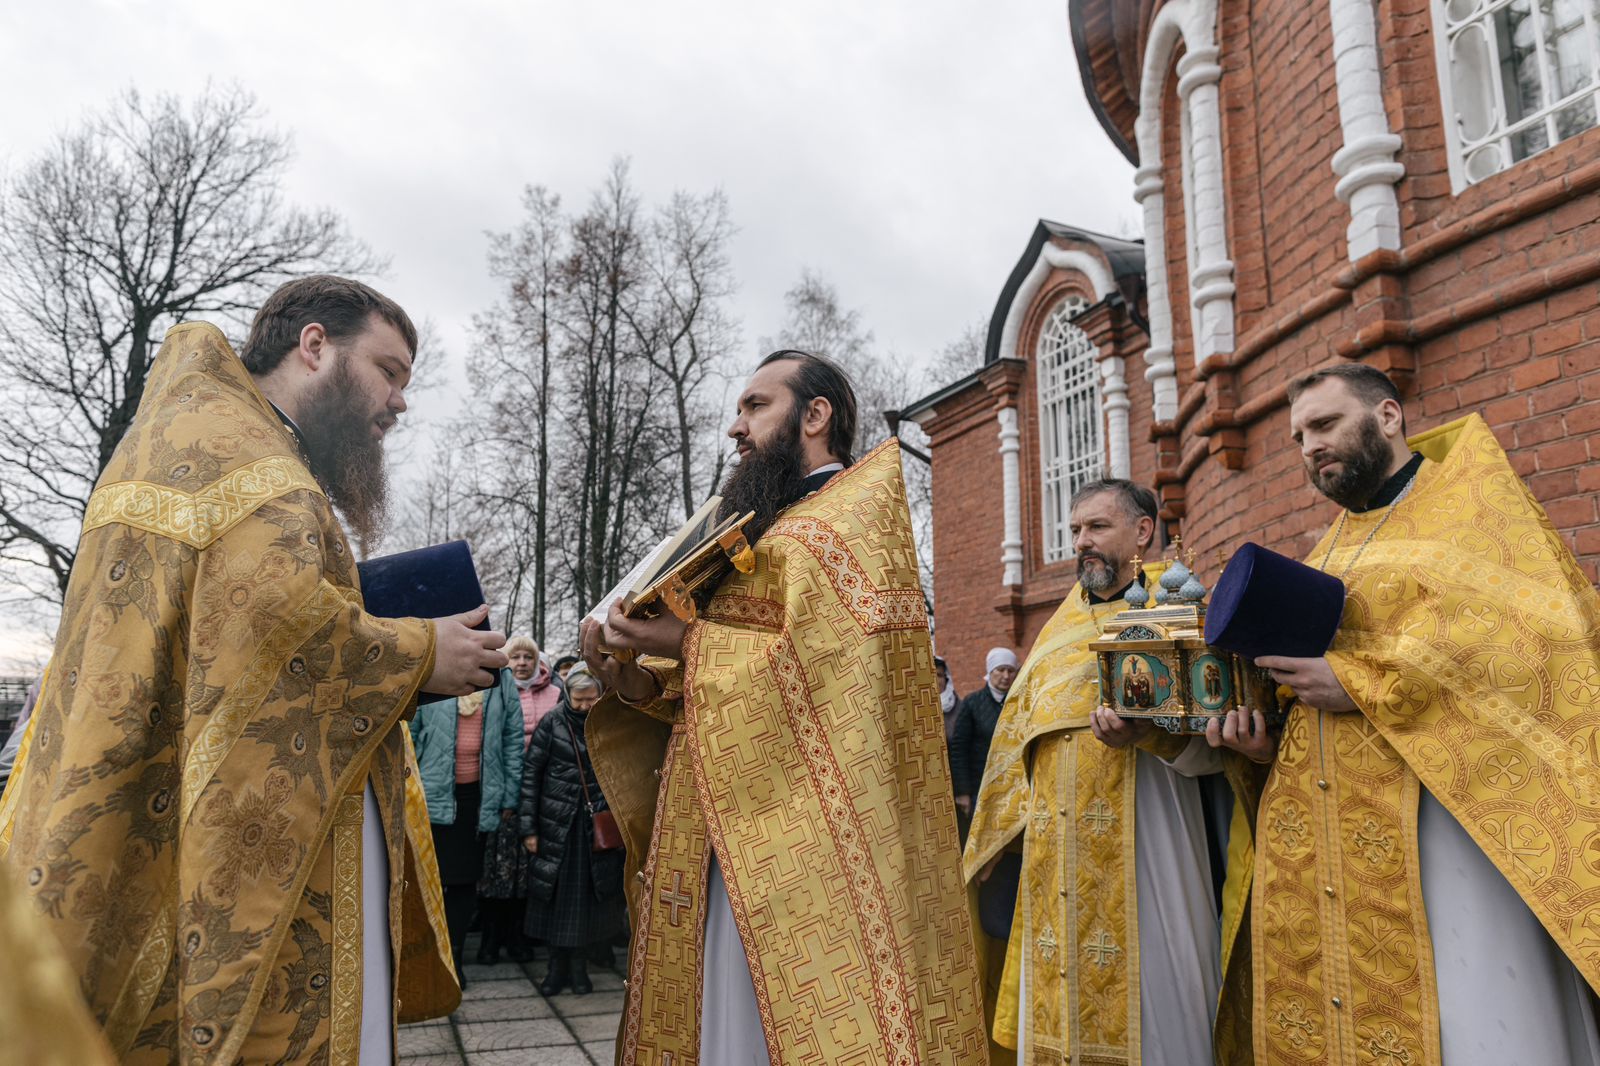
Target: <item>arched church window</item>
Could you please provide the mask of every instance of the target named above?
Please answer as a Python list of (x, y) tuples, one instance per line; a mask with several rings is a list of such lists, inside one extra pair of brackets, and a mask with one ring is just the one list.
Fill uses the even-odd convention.
[(1600, 0), (1433, 0), (1442, 99), (1445, 107), (1452, 180), (1456, 189), (1479, 182), (1561, 141), (1596, 126), (1600, 95)]
[(1070, 498), (1078, 487), (1101, 476), (1103, 464), (1102, 424), (1095, 347), (1087, 334), (1070, 320), (1090, 305), (1085, 298), (1071, 294), (1057, 304), (1042, 327), (1037, 356), (1037, 375), (1041, 446), (1044, 560), (1047, 564), (1073, 557), (1069, 520)]

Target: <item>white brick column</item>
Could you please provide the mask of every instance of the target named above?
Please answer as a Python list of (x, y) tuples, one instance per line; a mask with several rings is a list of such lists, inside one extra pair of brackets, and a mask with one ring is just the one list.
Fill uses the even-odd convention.
[(1383, 98), (1376, 24), (1371, 0), (1330, 0), (1339, 111), (1344, 143), (1331, 162), (1339, 179), (1335, 187), (1336, 197), (1350, 206), (1351, 220), (1347, 229), (1348, 256), (1352, 262), (1380, 249), (1397, 250), (1401, 247), (1401, 228), (1395, 186), (1404, 175), (1404, 166), (1394, 158), (1402, 145), (1401, 138), (1390, 131)]
[(1131, 454), (1128, 423), (1130, 404), (1125, 376), (1125, 359), (1120, 356), (1109, 356), (1101, 360), (1099, 366), (1101, 377), (1100, 388), (1108, 445), (1109, 473), (1113, 478), (1129, 478), (1131, 467)]
[(1167, 284), (1166, 217), (1161, 128), (1168, 69), (1175, 50), (1182, 44), (1186, 52), (1177, 67), (1179, 104), (1186, 109), (1192, 177), (1192, 217), (1186, 212), (1185, 222), (1196, 249), (1189, 280), (1196, 361), (1234, 350), (1234, 264), (1228, 256), (1218, 83), (1221, 74), (1216, 43), (1217, 0), (1172, 0), (1159, 9), (1146, 36), (1135, 133), (1140, 165), (1136, 173), (1134, 197), (1143, 209), (1151, 344), (1145, 353), (1147, 378), (1154, 388), (1154, 419), (1167, 422), (1176, 417), (1178, 401), (1174, 360), (1170, 289)]
[(1146, 380), (1151, 383), (1153, 391), (1153, 419), (1159, 422), (1175, 419), (1178, 402), (1173, 342), (1173, 331), (1165, 245), (1165, 198), (1161, 167), (1158, 162), (1140, 167), (1135, 174), (1134, 200), (1141, 206), (1145, 239), (1146, 289), (1149, 323), (1149, 344), (1144, 354)]
[(1008, 406), (997, 411), (1003, 478), (1003, 538), (1001, 546), (1002, 582), (1006, 587), (1022, 584), (1023, 543), (1022, 538), (1022, 510), (1020, 476), (1020, 436), (1016, 407)]
[(1190, 295), (1193, 308), (1196, 357), (1200, 365), (1213, 355), (1231, 352), (1234, 346), (1233, 263), (1228, 256), (1218, 83), (1223, 70), (1217, 62), (1219, 48), (1210, 44), (1196, 46), (1192, 43), (1177, 65), (1177, 93), (1182, 106), (1187, 107), (1193, 187), (1191, 191), (1192, 216), (1187, 222), (1194, 236), (1195, 262), (1190, 264)]

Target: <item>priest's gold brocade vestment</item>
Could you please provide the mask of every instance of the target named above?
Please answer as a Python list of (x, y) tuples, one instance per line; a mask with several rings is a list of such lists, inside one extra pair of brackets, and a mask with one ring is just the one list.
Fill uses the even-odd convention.
[[(1027, 1051), (1026, 1064), (1093, 1063), (1161, 1066), (1141, 1056), (1140, 942), (1135, 853), (1137, 747), (1111, 748), (1092, 736), (1089, 713), (1101, 702), (1096, 657), (1087, 645), (1100, 637), (1102, 623), (1129, 607), (1123, 600), (1094, 604), (1076, 585), (1039, 635), (1012, 686), (994, 734), (964, 858), (964, 874), (974, 887), (986, 866), (1007, 849), (1022, 848), (1022, 868), (1009, 945), (990, 947), (1005, 952), (1005, 965), (994, 1010), (994, 1037), (1001, 1046)], [(1222, 1000), (1215, 1021), (1216, 1062), (1232, 1066), (1248, 1062), (1248, 949), (1229, 955), (1244, 914), (1250, 865), (1250, 816), (1260, 777), (1241, 759), (1229, 759), (1223, 765), (1235, 797), (1223, 908)], [(1141, 746), (1152, 755), (1172, 760), (1190, 740), (1156, 732)]]
[(1258, 1063), (1423, 1066), (1440, 1063), (1440, 1018), (1433, 955), (1418, 869), (1418, 791), (1425, 787), (1484, 851), (1591, 986), (1600, 989), (1600, 599), (1480, 417), (1474, 415), (1421, 435), (1410, 442), (1425, 458), (1410, 493), (1389, 507), (1345, 515), (1306, 560), (1345, 580), (1348, 592), (1342, 623), (1327, 659), (1361, 713), (1327, 714), (1300, 705), (1292, 712), (1262, 801), (1254, 905), (1256, 1059)]
[(443, 1014), (458, 1002), (426, 816), (404, 727), (396, 728), (433, 665), (433, 626), (423, 619), (383, 620), (364, 613), (352, 552), (326, 498), (298, 454), (296, 443), (216, 328), (191, 323), (172, 330), (158, 355), (139, 411), (91, 496), (47, 681), (30, 725), (29, 741), (0, 812), (10, 842), (7, 861), (63, 949), (115, 1053), (123, 1062), (356, 1062), (362, 1011), (362, 829), (364, 789), (370, 780), (380, 810), (390, 869), (388, 930), (403, 1002), (393, 1005), (399, 1021)]
[(115, 1061), (84, 1006), (76, 977), (60, 956), (60, 949), (10, 869), (0, 863), (0, 958), (5, 959), (7, 974), (0, 986), (0, 1053), (7, 1061), (39, 1066), (108, 1066)]
[(628, 839), (633, 938), (618, 1057), (623, 1065), (690, 1066), (699, 1061), (702, 973), (709, 862), (714, 848), (754, 984), (760, 1022), (773, 1064), (943, 1065), (987, 1062), (980, 993), (959, 869), (959, 847), (923, 597), (918, 578), (897, 446), (891, 440), (781, 515), (756, 543), (754, 572), (728, 576), (686, 638), (680, 693), (645, 708), (658, 722), (610, 698), (593, 711), (588, 729), (597, 772)]

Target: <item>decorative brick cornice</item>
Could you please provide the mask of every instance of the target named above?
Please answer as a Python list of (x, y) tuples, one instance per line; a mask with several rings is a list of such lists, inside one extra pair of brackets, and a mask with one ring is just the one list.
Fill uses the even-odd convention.
[(980, 380), (989, 392), (996, 410), (1016, 405), (1018, 395), (1027, 379), (1028, 362), (1020, 359), (1005, 358), (988, 365), (980, 374)]

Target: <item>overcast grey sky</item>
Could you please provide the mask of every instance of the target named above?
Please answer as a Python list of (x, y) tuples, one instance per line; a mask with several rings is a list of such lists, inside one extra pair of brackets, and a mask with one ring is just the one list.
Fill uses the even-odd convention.
[(630, 155), (638, 188), (651, 203), (677, 190), (725, 189), (739, 232), (731, 253), (741, 289), (734, 302), (749, 353), (780, 324), (783, 293), (807, 267), (830, 279), (887, 351), (920, 363), (991, 311), (1000, 287), (1041, 215), (1103, 231), (1132, 233), (1131, 169), (1105, 138), (1084, 100), (1062, 0), (886, 0), (775, 5), (745, 2), (368, 2), (285, 0), (53, 0), (0, 7), (0, 167), (13, 168), (123, 88), (194, 95), (210, 80), (233, 80), (255, 93), (271, 124), (292, 134), (297, 152), (286, 192), (300, 204), (330, 207), (393, 266), (378, 286), (437, 326), (459, 377), (472, 315), (493, 300), (483, 234), (515, 223), (522, 186), (540, 182), (580, 205), (616, 155)]

